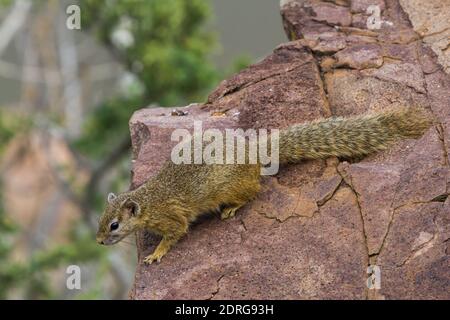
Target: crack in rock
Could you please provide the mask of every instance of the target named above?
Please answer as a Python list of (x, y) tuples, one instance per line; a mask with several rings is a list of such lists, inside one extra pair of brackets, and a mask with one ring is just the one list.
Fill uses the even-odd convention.
[(226, 275), (227, 274), (224, 274), (220, 275), (218, 279), (216, 281), (216, 286), (217, 286), (215, 291), (212, 292), (210, 297), (207, 299), (205, 300), (212, 300), (220, 291), (220, 282)]
[(438, 135), (439, 138), (442, 144), (444, 161), (444, 166), (450, 166), (449, 161), (449, 156), (447, 151), (448, 149), (447, 143), (446, 142), (444, 133), (445, 131), (443, 126), (442, 123), (439, 123), (436, 127), (436, 128)]
[[(337, 171), (339, 175), (341, 175), (343, 182), (342, 184), (344, 184), (349, 187), (349, 188), (352, 192), (354, 194), (359, 213), (360, 218), (362, 225), (362, 233), (364, 240), (364, 246), (367, 259), (366, 260), (367, 266), (369, 266), (371, 262), (371, 258), (369, 253), (368, 240), (367, 234), (366, 231), (364, 218), (361, 205), (360, 202), (359, 195), (351, 183), (351, 176), (349, 182), (347, 182), (346, 178), (343, 174), (339, 169), (339, 167), (337, 167)], [(365, 299), (368, 300), (369, 298), (369, 292), (368, 288), (365, 288)]]
[(327, 195), (323, 198), (316, 201), (317, 205), (319, 208), (323, 206), (334, 197), (337, 192), (343, 184), (344, 181), (341, 176), (341, 178), (340, 181), (334, 189)]

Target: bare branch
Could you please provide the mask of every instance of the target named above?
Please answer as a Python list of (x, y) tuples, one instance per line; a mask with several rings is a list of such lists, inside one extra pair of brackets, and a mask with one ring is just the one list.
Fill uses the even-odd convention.
[(20, 29), (26, 20), (32, 6), (32, 2), (28, 0), (16, 0), (13, 7), (8, 15), (4, 20), (3, 24), (0, 27), (0, 57), (8, 46), (10, 42), (14, 36)]
[(129, 137), (127, 136), (113, 149), (109, 155), (104, 158), (104, 159), (96, 169), (94, 169), (88, 182), (85, 190), (84, 203), (92, 203), (97, 189), (98, 184), (102, 178), (131, 148), (131, 142)]
[[(68, 135), (73, 138), (79, 136), (81, 131), (82, 115), (82, 94), (78, 74), (79, 67), (77, 50), (75, 45), (75, 41), (73, 33), (65, 28), (58, 28), (57, 36), (59, 45), (59, 55), (61, 66), (61, 72), (63, 83), (65, 113)], [(61, 14), (59, 19), (63, 20), (63, 16)]]

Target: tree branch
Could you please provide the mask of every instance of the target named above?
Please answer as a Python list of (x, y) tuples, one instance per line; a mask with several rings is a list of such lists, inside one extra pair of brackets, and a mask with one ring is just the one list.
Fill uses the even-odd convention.
[(32, 2), (27, 0), (16, 0), (14, 5), (7, 17), (3, 21), (2, 25), (0, 27), (0, 57), (8, 46), (10, 42), (22, 26), (26, 20), (32, 6)]
[(93, 203), (98, 184), (104, 175), (130, 150), (131, 146), (131, 139), (127, 136), (111, 151), (109, 155), (105, 157), (98, 167), (92, 171), (89, 181), (86, 186), (85, 191), (83, 202), (86, 204), (91, 204)]

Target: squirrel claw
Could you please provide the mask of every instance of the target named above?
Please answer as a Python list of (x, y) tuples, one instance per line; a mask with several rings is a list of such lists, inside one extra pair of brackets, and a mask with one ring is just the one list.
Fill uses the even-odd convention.
[(235, 207), (237, 208), (227, 208), (222, 211), (221, 215), (221, 219), (223, 220), (231, 218), (235, 216), (236, 212), (239, 208), (240, 207)]
[(153, 263), (155, 260), (158, 263), (160, 263), (162, 256), (156, 255), (155, 253), (153, 254), (152, 254), (148, 256), (144, 259), (144, 263), (149, 265)]

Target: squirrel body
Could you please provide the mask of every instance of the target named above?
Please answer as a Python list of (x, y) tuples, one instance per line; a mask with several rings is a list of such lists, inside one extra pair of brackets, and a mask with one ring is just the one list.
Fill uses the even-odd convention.
[[(131, 233), (144, 228), (163, 237), (153, 253), (145, 258), (146, 263), (159, 262), (175, 243), (187, 233), (190, 224), (200, 215), (207, 212), (220, 211), (222, 219), (233, 217), (238, 209), (254, 198), (260, 190), (260, 164), (178, 164), (168, 161), (157, 175), (136, 189), (117, 195), (110, 194), (105, 210), (100, 220), (97, 241), (102, 244), (108, 245), (116, 243)], [(347, 118), (330, 118), (292, 126), (280, 131), (279, 140), (279, 160), (281, 164), (295, 163), (308, 159), (321, 159), (333, 156), (344, 158), (358, 158), (385, 149), (399, 139), (420, 137), (431, 125), (430, 118), (419, 108), (402, 107), (397, 109)]]

